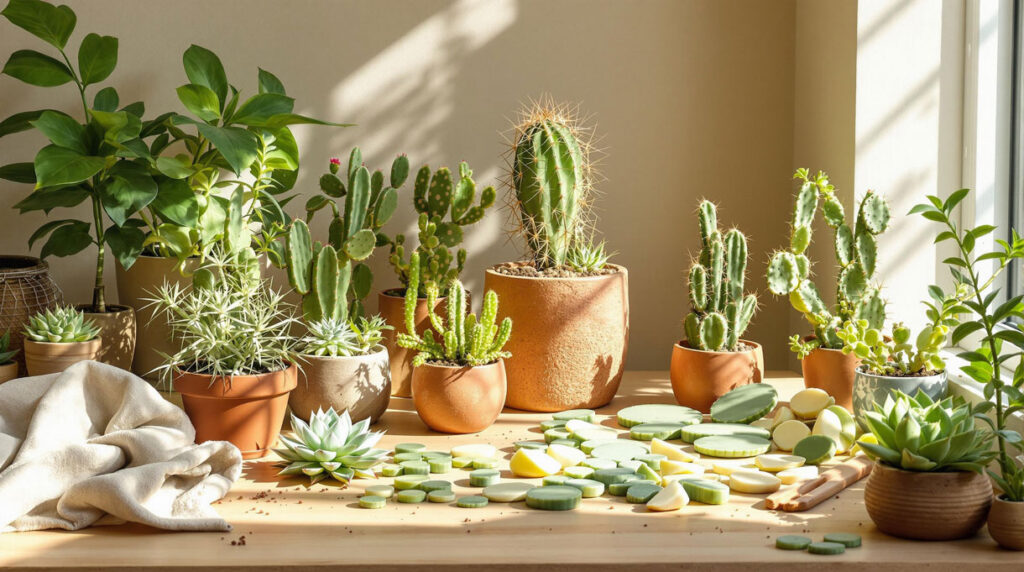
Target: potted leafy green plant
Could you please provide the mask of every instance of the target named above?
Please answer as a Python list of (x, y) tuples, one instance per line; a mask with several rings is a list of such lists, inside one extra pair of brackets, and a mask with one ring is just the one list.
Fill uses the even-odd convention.
[[(480, 316), (469, 313), (467, 295), (461, 282), (456, 279), (448, 287), (447, 321), (434, 310), (440, 290), (434, 281), (427, 282), (426, 288), (429, 328), (421, 334), (400, 333), (397, 342), (403, 347), (417, 352), (413, 360), (412, 397), (418, 414), (427, 426), (434, 430), (449, 433), (476, 433), (489, 427), (497, 418), (505, 404), (507, 381), (504, 362), (511, 354), (503, 349), (511, 334), (513, 321), (506, 316), (498, 326), (498, 295), (492, 291), (486, 291)], [(406, 290), (405, 307), (406, 332), (415, 332), (420, 264), (420, 253), (413, 252), (409, 264), (409, 285)]]
[(717, 399), (737, 386), (760, 382), (764, 375), (763, 354), (759, 344), (741, 339), (757, 308), (757, 296), (743, 293), (748, 254), (746, 238), (737, 228), (724, 233), (718, 228), (716, 205), (706, 200), (701, 202), (698, 211), (701, 245), (700, 257), (691, 265), (689, 273), (689, 296), (691, 311), (684, 320), (685, 339), (674, 345), (671, 362), (670, 376), (675, 397), (680, 404), (707, 413)]
[[(790, 347), (800, 357), (805, 386), (824, 389), (838, 404), (852, 411), (852, 394), (856, 369), (858, 362), (856, 355), (842, 353), (843, 343), (837, 332), (850, 320), (864, 319), (874, 330), (883, 327), (886, 315), (885, 304), (878, 287), (873, 281), (877, 265), (877, 236), (889, 228), (890, 212), (883, 196), (872, 191), (865, 193), (858, 205), (854, 219), (848, 224), (844, 209), (826, 173), (820, 171), (812, 178), (808, 169), (796, 170), (793, 178), (802, 181), (795, 200), (789, 247), (773, 253), (767, 269), (768, 288), (774, 295), (788, 295), (792, 306), (804, 316), (814, 329), (814, 335), (809, 337), (791, 336)], [(820, 206), (825, 221), (835, 234), (834, 246), (838, 269), (835, 306), (829, 308), (824, 302), (818, 288), (811, 280), (811, 262), (806, 253), (812, 239), (812, 224)]]
[(504, 302), (502, 316), (510, 316), (521, 330), (531, 334), (510, 340), (508, 406), (533, 411), (557, 411), (575, 408), (595, 408), (606, 404), (614, 397), (623, 375), (628, 337), (628, 276), (625, 268), (611, 263), (602, 243), (592, 242), (589, 208), (594, 184), (588, 138), (591, 129), (581, 125), (571, 108), (542, 101), (526, 109), (513, 130), (509, 152), (511, 217), (529, 252), (528, 260), (496, 265), (486, 271), (485, 288), (495, 291)]
[[(979, 337), (977, 348), (958, 354), (970, 364), (961, 370), (983, 386), (985, 401), (975, 408), (979, 418), (990, 426), (998, 443), (997, 471), (987, 471), (1001, 492), (994, 500), (988, 519), (988, 531), (1000, 545), (1009, 549), (1024, 550), (1024, 468), (1020, 454), (1024, 449), (1020, 433), (1010, 428), (1009, 420), (1024, 409), (1024, 366), (1018, 359), (1024, 349), (1024, 335), (1019, 320), (1024, 319), (1024, 295), (1009, 295), (1006, 300), (999, 300), (999, 289), (994, 286), (1002, 272), (1010, 265), (1024, 259), (1024, 241), (1013, 228), (1008, 240), (995, 239), (996, 247), (986, 252), (978, 252), (979, 241), (996, 230), (995, 226), (985, 225), (970, 228), (957, 224), (954, 212), (969, 193), (965, 188), (952, 193), (946, 200), (928, 195), (928, 202), (917, 205), (910, 211), (944, 226), (935, 242), (953, 243), (957, 254), (946, 259), (958, 295), (964, 302), (958, 311), (968, 315), (953, 331), (951, 338), (954, 344), (964, 343), (970, 337)], [(1018, 363), (1011, 371), (1005, 370), (1015, 359)]]
[(180, 392), (185, 410), (196, 429), (196, 441), (225, 440), (237, 445), (245, 459), (264, 457), (277, 438), (287, 409), (289, 392), (297, 385), (296, 365), (292, 356), (296, 341), (289, 332), (295, 322), (282, 294), (274, 291), (246, 261), (213, 253), (196, 273), (191, 286), (165, 284), (149, 302), (154, 305), (154, 317), (166, 320), (181, 347), (174, 355), (167, 355), (160, 371), (164, 379), (172, 382), (174, 390)]
[(18, 363), (13, 359), (19, 350), (15, 349), (10, 349), (10, 331), (6, 331), (0, 338), (0, 383), (2, 383), (18, 377), (18, 372), (19, 368)]
[(30, 376), (58, 373), (77, 362), (96, 359), (101, 349), (100, 329), (80, 311), (72, 307), (62, 306), (39, 313), (30, 318), (23, 331), (23, 347), (27, 371)]
[[(390, 246), (389, 260), (402, 286), (381, 291), (378, 298), (380, 313), (393, 330), (385, 332), (384, 343), (390, 357), (393, 395), (410, 398), (411, 390), (413, 352), (397, 345), (397, 336), (402, 333), (422, 333), (428, 325), (428, 312), (440, 309), (427, 307), (425, 298), (420, 298), (415, 313), (416, 332), (406, 331), (405, 308), (407, 289), (412, 286), (422, 295), (428, 282), (433, 282), (445, 288), (462, 273), (467, 255), (466, 249), (453, 250), (462, 243), (464, 233), (463, 229), (480, 221), (488, 208), (494, 204), (496, 193), (493, 187), (488, 186), (480, 194), (480, 201), (476, 205), (476, 184), (467, 163), (461, 162), (458, 180), (454, 182), (449, 168), (443, 167), (432, 173), (428, 165), (422, 166), (417, 173), (414, 183), (413, 204), (417, 213), (418, 245), (409, 254), (404, 234), (397, 234), (393, 239), (378, 232), (378, 243), (386, 243)], [(418, 254), (421, 262), (418, 284), (411, 284), (411, 262), (407, 260), (413, 253)], [(442, 291), (435, 302), (442, 305), (446, 303), (446, 291)]]
[(924, 540), (950, 540), (972, 536), (984, 525), (992, 500), (992, 487), (982, 471), (997, 454), (991, 449), (992, 433), (975, 426), (975, 410), (960, 397), (934, 401), (921, 390), (913, 397), (896, 390), (872, 411), (864, 412), (862, 417), (875, 441), (862, 440), (858, 442), (863, 451), (876, 462), (864, 491), (865, 505), (870, 516), (882, 532), (900, 537)]

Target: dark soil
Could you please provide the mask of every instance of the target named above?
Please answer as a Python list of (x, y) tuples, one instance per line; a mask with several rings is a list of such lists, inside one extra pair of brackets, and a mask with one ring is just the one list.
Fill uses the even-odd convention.
[[(723, 353), (736, 353), (747, 352), (755, 349), (755, 346), (746, 343), (742, 341), (738, 343), (736, 350), (732, 350), (725, 348), (716, 351)], [(690, 346), (685, 340), (681, 340), (676, 342), (683, 347), (691, 349), (695, 349)]]
[(904, 374), (900, 372), (896, 372), (893, 374), (886, 374), (884, 375), (869, 371), (867, 372), (873, 375), (877, 375), (885, 377), (903, 378), (907, 378), (928, 377), (940, 374), (941, 370), (920, 370), (920, 371)]
[(539, 269), (533, 263), (525, 262), (505, 263), (492, 268), (496, 273), (512, 276), (546, 278), (578, 278), (602, 276), (615, 274), (620, 271), (615, 267), (607, 266), (598, 270), (581, 272), (567, 266)]
[[(453, 361), (445, 360), (427, 360), (427, 364), (438, 366), (447, 367), (454, 367), (458, 368), (467, 367), (472, 367), (465, 364)], [(490, 365), (489, 363), (484, 365)]]

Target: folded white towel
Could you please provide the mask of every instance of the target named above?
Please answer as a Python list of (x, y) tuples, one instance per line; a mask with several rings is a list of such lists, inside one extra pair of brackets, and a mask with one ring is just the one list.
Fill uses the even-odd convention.
[(224, 531), (232, 529), (209, 504), (225, 495), (241, 473), (241, 455), (236, 447), (223, 441), (194, 444), (195, 430), (183, 411), (161, 397), (147, 382), (124, 370), (92, 361), (75, 364), (62, 373), (17, 379), (0, 384), (0, 532), (59, 528), (75, 530), (92, 525), (118, 524), (129, 521), (169, 530)]

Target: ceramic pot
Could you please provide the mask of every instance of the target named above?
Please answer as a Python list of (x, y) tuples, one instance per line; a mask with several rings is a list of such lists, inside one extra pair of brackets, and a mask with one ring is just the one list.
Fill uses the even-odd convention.
[(856, 370), (861, 360), (852, 354), (844, 354), (841, 350), (822, 348), (815, 348), (801, 362), (801, 366), (805, 387), (822, 389), (835, 399), (837, 404), (853, 412), (853, 392)]
[(946, 472), (916, 472), (901, 470), (876, 462), (864, 490), (865, 506), (870, 517), (881, 531), (896, 537), (920, 540), (951, 540), (973, 536), (985, 523), (992, 500), (992, 488), (988, 476), (968, 471)]
[[(387, 350), (389, 356), (391, 371), (391, 391), (394, 396), (407, 398), (412, 396), (411, 385), (413, 372), (412, 361), (417, 351), (399, 347), (396, 341), (398, 333), (407, 333), (404, 315), (404, 289), (391, 289), (379, 293), (378, 299), (380, 316), (394, 329), (384, 330), (382, 344)], [(429, 322), (426, 298), (419, 298), (415, 312), (415, 321), (417, 333), (421, 334), (429, 328)], [(440, 296), (435, 307), (436, 312), (443, 315), (447, 312), (446, 298)], [(467, 290), (467, 308), (471, 302), (470, 294)]]
[(99, 338), (85, 342), (57, 343), (41, 342), (25, 339), (23, 350), (25, 357), (28, 376), (35, 376), (62, 372), (68, 367), (81, 361), (92, 360), (96, 359), (101, 349), (101, 340)]
[[(10, 350), (20, 350), (23, 346), (22, 330), (30, 317), (44, 310), (64, 304), (63, 294), (48, 273), (48, 263), (34, 257), (14, 255), (0, 255), (0, 332), (10, 332)], [(24, 352), (19, 352), (14, 359), (19, 365), (19, 375), (26, 375)]]
[(107, 312), (103, 313), (89, 312), (90, 305), (81, 305), (76, 308), (83, 313), (87, 319), (92, 320), (100, 329), (101, 348), (96, 360), (124, 370), (130, 370), (135, 352), (136, 336), (136, 316), (133, 307), (117, 305), (107, 305)]
[[(507, 406), (527, 411), (552, 412), (578, 408), (598, 408), (610, 402), (617, 392), (624, 371), (629, 331), (628, 273), (624, 267), (610, 264), (617, 272), (603, 276), (566, 278), (517, 276), (500, 273), (494, 267), (486, 271), (485, 289), (495, 291), (499, 297), (498, 321), (510, 316), (514, 324), (512, 336), (505, 348), (512, 356), (506, 360), (508, 375)], [(526, 265), (530, 263), (508, 263), (500, 266)]]
[(11, 361), (11, 363), (0, 365), (0, 383), (2, 383), (17, 378), (19, 374), (19, 363)]
[(505, 364), (501, 359), (491, 364), (473, 367), (457, 367), (432, 364), (428, 363), (416, 368), (413, 373), (412, 386), (413, 401), (418, 415), (428, 427), (438, 432), (461, 434), (480, 432), (493, 424), (505, 404), (507, 382)]
[(993, 539), (1003, 548), (1013, 550), (1024, 550), (1024, 502), (1012, 502), (997, 496), (994, 500), (988, 515), (988, 530)]
[(391, 394), (391, 375), (387, 349), (379, 345), (372, 353), (366, 355), (337, 357), (325, 357), (305, 355), (299, 356), (301, 368), (298, 374), (298, 384), (289, 397), (289, 406), (294, 414), (307, 421), (313, 412), (331, 407), (337, 412), (348, 411), (354, 423), (368, 418), (375, 424), (387, 408)]
[(258, 375), (240, 375), (227, 378), (215, 378), (210, 375), (178, 371), (174, 379), (174, 390), (180, 392), (185, 411), (195, 427), (197, 443), (220, 440), (229, 441), (240, 449), (243, 459), (254, 459), (266, 456), (278, 438), (288, 406), (288, 395), (297, 385), (297, 367), (293, 364), (286, 369)]
[(684, 340), (675, 344), (671, 358), (670, 375), (673, 392), (678, 403), (684, 406), (708, 413), (712, 404), (720, 397), (734, 388), (751, 383), (760, 383), (764, 376), (764, 362), (762, 346), (753, 342), (740, 340), (753, 348), (747, 351), (725, 352), (694, 350)]
[(893, 390), (899, 390), (912, 396), (920, 389), (934, 400), (942, 399), (946, 395), (948, 387), (946, 372), (944, 371), (937, 375), (916, 377), (893, 377), (876, 375), (857, 369), (855, 378), (853, 396), (853, 412), (856, 417), (860, 417), (863, 412), (874, 411), (874, 403), (883, 403)]
[[(158, 375), (154, 370), (164, 364), (160, 351), (173, 356), (181, 347), (172, 341), (171, 332), (166, 320), (153, 318), (153, 308), (145, 300), (154, 296), (156, 292), (165, 282), (172, 285), (187, 286), (192, 282), (176, 269), (177, 259), (144, 255), (139, 257), (130, 269), (126, 270), (116, 264), (116, 274), (119, 303), (135, 309), (137, 328), (134, 357), (131, 369), (135, 374), (150, 380), (156, 380)], [(194, 258), (185, 262), (185, 271), (192, 272), (198, 263)]]

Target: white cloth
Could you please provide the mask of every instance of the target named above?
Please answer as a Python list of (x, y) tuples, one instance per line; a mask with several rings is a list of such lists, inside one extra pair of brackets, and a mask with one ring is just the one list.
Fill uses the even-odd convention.
[(136, 522), (168, 530), (223, 531), (232, 529), (209, 504), (223, 497), (241, 473), (241, 455), (236, 447), (223, 441), (194, 444), (195, 430), (184, 412), (161, 397), (148, 383), (130, 373), (108, 365), (90, 361), (75, 364), (62, 373), (16, 379), (0, 385), (0, 532), (57, 528), (76, 530), (89, 526)]

